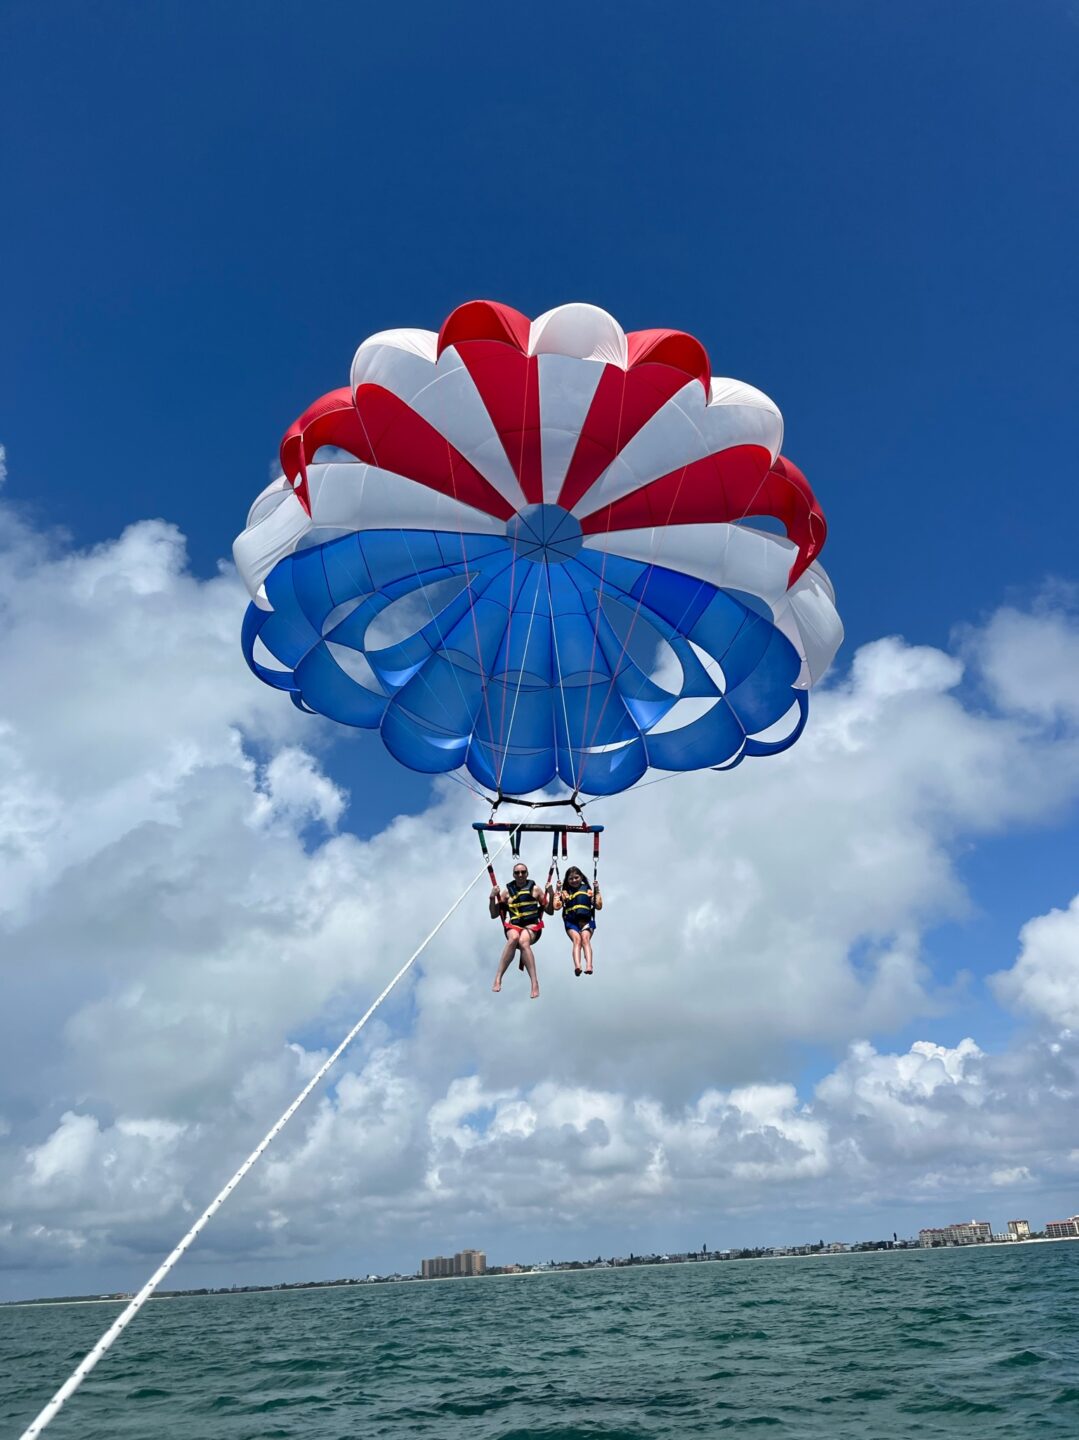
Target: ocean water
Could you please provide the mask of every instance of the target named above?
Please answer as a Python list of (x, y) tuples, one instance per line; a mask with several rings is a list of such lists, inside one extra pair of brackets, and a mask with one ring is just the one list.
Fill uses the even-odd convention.
[[(168, 1440), (237, 1440), (438, 1437), (442, 1440), (632, 1440), (729, 1434), (890, 1440), (894, 1437), (1077, 1437), (1079, 1431), (1079, 1243), (706, 1264), (170, 1300), (151, 1303), (48, 1430), (56, 1438), (164, 1437)], [(16, 1437), (116, 1313), (112, 1305), (0, 1308), (0, 1435)]]

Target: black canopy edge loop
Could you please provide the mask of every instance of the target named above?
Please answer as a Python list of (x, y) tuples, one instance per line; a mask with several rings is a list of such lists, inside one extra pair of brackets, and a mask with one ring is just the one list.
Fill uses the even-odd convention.
[(579, 789), (575, 789), (567, 798), (554, 800), (531, 800), (504, 794), (499, 788), (495, 797), (481, 796), (491, 807), (492, 822), (500, 806), (509, 805), (533, 810), (571, 807), (578, 816), (582, 815), (585, 802), (579, 800)]

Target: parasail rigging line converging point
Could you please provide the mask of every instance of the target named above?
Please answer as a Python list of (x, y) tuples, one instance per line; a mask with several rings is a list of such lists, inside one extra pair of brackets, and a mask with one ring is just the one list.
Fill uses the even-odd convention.
[[(78, 1365), (65, 1382), (22, 1433), (20, 1440), (36, 1440), (112, 1346), (216, 1213), (300, 1107), (349, 1047), (384, 1001), (483, 877), (487, 866), (479, 870), (437, 923), (407, 959), (348, 1033), (310, 1079), (231, 1178), (226, 1183), (175, 1247)], [(495, 852), (496, 859), (511, 842), (507, 838)]]

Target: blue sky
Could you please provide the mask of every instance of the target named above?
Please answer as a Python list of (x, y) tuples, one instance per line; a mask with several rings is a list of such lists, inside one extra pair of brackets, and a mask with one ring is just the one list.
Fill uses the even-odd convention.
[[(1073, 254), (1079, 235), (1073, 114), (1079, 23), (1068, 4), (937, 4), (765, 3), (676, 12), (658, 26), (642, 7), (552, 5), (533, 15), (491, 4), (460, 11), (320, 5), (316, 18), (297, 5), (9, 8), (3, 25), (14, 66), (3, 95), (8, 212), (23, 219), (7, 232), (5, 441), (16, 476), (8, 496), (86, 545), (143, 516), (164, 516), (185, 532), (196, 573), (208, 574), (227, 551), (290, 420), (317, 394), (338, 384), (359, 338), (396, 323), (433, 327), (459, 301), (485, 294), (535, 314), (567, 299), (591, 299), (632, 327), (682, 326), (704, 339), (716, 369), (762, 386), (785, 410), (788, 453), (809, 473), (830, 518), (827, 564), (841, 595), (849, 647), (890, 632), (933, 645), (1010, 597), (1029, 598), (1050, 576), (1072, 577), (1079, 494), (1069, 481), (1079, 309)], [(1028, 836), (969, 863), (994, 922), (1050, 902), (1072, 846)], [(338, 762), (346, 779), (362, 765), (366, 802), (350, 819), (363, 831), (427, 797), (427, 784), (390, 767), (366, 735), (343, 747)]]
[(827, 563), (841, 591), (850, 644), (891, 631), (934, 644), (1011, 593), (1072, 572), (1078, 497), (1066, 482), (1079, 319), (1072, 255), (1079, 226), (1071, 103), (1076, 67), (1076, 12), (1064, 3), (977, 3), (878, 5), (763, 0), (674, 12), (659, 25), (644, 7), (381, 7), (276, 5), (9, 6), (0, 23), (10, 61), (2, 98), (8, 211), (5, 388), (5, 442), (24, 479), (10, 493), (84, 544), (110, 536), (136, 515), (163, 515), (182, 527), (198, 574), (224, 556), (287, 424), (312, 396), (337, 384), (360, 337), (394, 324), (433, 326), (458, 302), (483, 294), (535, 313), (573, 297), (605, 305), (627, 326), (680, 325), (704, 339), (717, 371), (751, 380), (779, 399), (787, 422), (787, 450), (817, 486), (832, 525)]
[(5, 6), (4, 177), (7, 206), (6, 433), (9, 457), (34, 466), (24, 499), (83, 543), (111, 535), (135, 514), (162, 514), (182, 525), (200, 573), (225, 553), (285, 426), (312, 395), (337, 383), (359, 337), (391, 324), (433, 325), (459, 301), (486, 294), (533, 313), (572, 297), (605, 305), (629, 327), (668, 323), (701, 335), (722, 372), (746, 377), (782, 399), (789, 449), (823, 494), (833, 530), (828, 562), (843, 593), (851, 643), (894, 630), (938, 643), (954, 623), (1053, 573), (1070, 574), (1077, 501), (1066, 478), (1077, 334), (1073, 109), (1077, 20), (1067, 4), (931, 4), (764, 3), (678, 11), (656, 26), (635, 6), (471, 6), (467, 9), (275, 5)]
[[(838, 677), (859, 646), (886, 636), (945, 649), (1004, 605), (1071, 613), (1079, 510), (1071, 453), (1079, 324), (1074, 259), (1079, 243), (1074, 100), (1079, 63), (1079, 10), (1065, 0), (867, 5), (861, 0), (749, 0), (663, 12), (645, 5), (393, 6), (262, 4), (37, 5), (11, 0), (0, 18), (4, 286), (0, 426), (9, 472), (4, 498), (34, 531), (63, 528), (75, 549), (110, 543), (129, 523), (161, 517), (185, 534), (194, 577), (209, 581), (265, 482), (283, 429), (313, 397), (344, 382), (353, 349), (364, 335), (396, 324), (435, 327), (458, 302), (485, 295), (534, 315), (568, 299), (592, 300), (629, 328), (680, 326), (705, 341), (716, 373), (739, 376), (772, 394), (786, 416), (785, 452), (808, 473), (830, 520), (826, 556), (849, 635)], [(1072, 898), (1077, 829), (1071, 804), (956, 839), (951, 854), (970, 895), (966, 914), (931, 925), (924, 953), (938, 979), (995, 973), (1014, 963), (1020, 926)], [(310, 729), (330, 777), (353, 793), (342, 825), (364, 838), (429, 803), (430, 786), (396, 769), (371, 736), (330, 741), (316, 721)], [(951, 1046), (969, 1029), (990, 1050), (1022, 1024), (977, 983), (962, 1001), (871, 1033), (899, 1049), (920, 1038)], [(806, 1040), (787, 1077), (810, 1086), (835, 1066), (837, 1042)], [(991, 706), (973, 672), (961, 691), (972, 715)]]

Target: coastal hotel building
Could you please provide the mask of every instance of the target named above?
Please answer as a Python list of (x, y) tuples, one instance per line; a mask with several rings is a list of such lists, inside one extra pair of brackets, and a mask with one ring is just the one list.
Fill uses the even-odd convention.
[[(918, 1234), (921, 1247), (930, 1248), (939, 1246), (964, 1245), (989, 1242), (996, 1238), (1018, 1241), (1032, 1238), (1029, 1222), (1024, 1219), (1007, 1221), (1007, 1235), (994, 1237), (990, 1222), (973, 1220), (939, 1228), (922, 1229)], [(1045, 1228), (1045, 1236), (1050, 1239), (1079, 1238), (1079, 1214), (1065, 1220), (1047, 1221)]]
[(972, 1220), (968, 1222), (960, 1222), (946, 1227), (922, 1229), (919, 1233), (920, 1245), (925, 1248), (947, 1245), (961, 1245), (987, 1242), (993, 1240), (991, 1222)]
[(1047, 1222), (1045, 1233), (1048, 1238), (1079, 1238), (1079, 1215), (1075, 1215), (1065, 1220), (1051, 1221)]
[(439, 1256), (421, 1260), (421, 1278), (425, 1279), (483, 1275), (486, 1271), (486, 1257), (485, 1252), (472, 1249), (467, 1249), (457, 1253), (452, 1257)]

